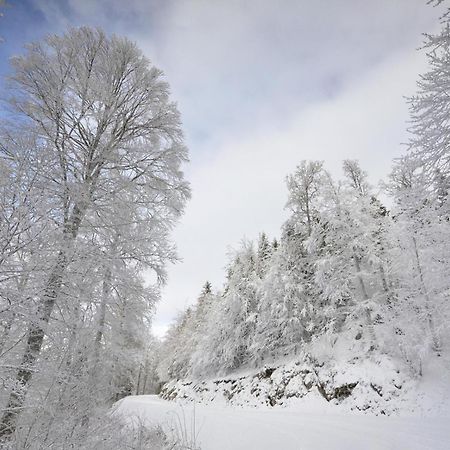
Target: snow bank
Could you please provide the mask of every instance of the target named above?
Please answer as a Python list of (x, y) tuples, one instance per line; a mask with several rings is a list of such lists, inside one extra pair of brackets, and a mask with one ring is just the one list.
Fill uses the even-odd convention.
[(401, 450), (448, 450), (450, 439), (449, 417), (396, 417), (390, 416), (347, 413), (331, 405), (315, 390), (302, 399), (301, 404), (287, 408), (268, 407), (246, 408), (228, 405), (219, 405), (213, 401), (207, 404), (169, 402), (153, 396), (133, 396), (125, 398), (117, 406), (117, 412), (130, 421), (156, 426), (160, 424), (169, 437), (175, 429), (188, 429), (188, 436), (194, 436), (193, 442), (203, 450), (247, 450), (251, 449), (266, 450)]

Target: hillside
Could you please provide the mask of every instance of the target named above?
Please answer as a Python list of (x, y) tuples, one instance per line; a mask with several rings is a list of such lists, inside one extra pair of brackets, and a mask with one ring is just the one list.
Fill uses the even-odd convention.
[(184, 401), (207, 404), (211, 403), (249, 407), (279, 407), (302, 406), (309, 403), (312, 398), (336, 411), (345, 412), (353, 411), (371, 415), (424, 416), (450, 415), (450, 359), (432, 354), (425, 360), (421, 377), (415, 376), (406, 364), (385, 354), (363, 354), (355, 345), (351, 348), (339, 348), (339, 342), (327, 348), (325, 340), (314, 343), (315, 353), (306, 353), (294, 359), (274, 362), (257, 369), (242, 369), (224, 376), (205, 379), (195, 378), (170, 381), (163, 386), (159, 397), (166, 400)]

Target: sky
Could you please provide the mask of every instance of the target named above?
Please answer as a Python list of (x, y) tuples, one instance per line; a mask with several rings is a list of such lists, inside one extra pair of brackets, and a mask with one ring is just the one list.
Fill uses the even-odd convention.
[(418, 75), (427, 69), (425, 53), (418, 50), (423, 40), (422, 34), (437, 31), (442, 10), (428, 6), (426, 0), (84, 0), (8, 0), (9, 5), (0, 19), (0, 77), (8, 75), (8, 57), (22, 51), (23, 45), (51, 33), (61, 33), (70, 26), (88, 25), (102, 27), (108, 32), (127, 36), (138, 44), (154, 65), (163, 70), (181, 112), (186, 141), (190, 151), (190, 163), (183, 168), (192, 188), (192, 198), (173, 235), (181, 261), (168, 269), (169, 279), (154, 319), (154, 332), (161, 337), (178, 312), (194, 302), (207, 279), (218, 289), (223, 285), (227, 257), (243, 238), (254, 239), (263, 231), (276, 238), (288, 212), (284, 208), (287, 196), (285, 179), (303, 159), (324, 160), (327, 168), (336, 176), (340, 176), (342, 159), (357, 158), (375, 186), (389, 173), (392, 159), (406, 151), (408, 110), (405, 97), (413, 95)]

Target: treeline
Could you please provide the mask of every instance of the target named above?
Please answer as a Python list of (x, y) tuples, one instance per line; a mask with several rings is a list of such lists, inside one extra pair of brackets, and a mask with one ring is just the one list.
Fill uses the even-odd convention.
[(104, 428), (100, 425), (109, 419), (105, 412), (113, 402), (126, 395), (147, 392), (155, 381), (151, 370), (155, 344), (150, 335), (150, 323), (155, 303), (159, 297), (159, 283), (165, 280), (165, 265), (177, 258), (168, 235), (184, 207), (189, 191), (180, 168), (186, 157), (178, 112), (168, 95), (168, 86), (162, 75), (129, 40), (115, 36), (109, 37), (98, 29), (80, 28), (29, 46), (25, 54), (14, 58), (9, 91), (9, 109), (3, 112), (0, 135), (0, 379), (4, 388), (1, 395), (0, 441), (15, 448), (137, 448), (129, 431), (119, 436), (119, 424)]
[(421, 374), (426, 355), (443, 355), (450, 340), (450, 152), (450, 104), (448, 93), (450, 82), (450, 14), (442, 16), (442, 31), (436, 35), (427, 35), (424, 45), (429, 61), (429, 71), (420, 77), (417, 94), (409, 99), (411, 136), (407, 155), (395, 161), (388, 180), (378, 190), (388, 199), (385, 206), (369, 183), (366, 172), (353, 160), (343, 161), (343, 180), (334, 180), (321, 161), (302, 162), (287, 179), (289, 219), (283, 225), (279, 241), (270, 242), (263, 232), (257, 242), (243, 242), (229, 263), (225, 286), (214, 292), (207, 282), (196, 304), (180, 315), (169, 330), (161, 351), (160, 374), (163, 379), (216, 375), (247, 366), (258, 366), (267, 361), (311, 351), (319, 340), (331, 347), (339, 340), (347, 343), (348, 348), (358, 345), (363, 355), (386, 354), (405, 362), (415, 374)]
[(201, 377), (226, 373), (244, 366), (257, 367), (266, 362), (312, 350), (316, 340), (327, 334), (330, 347), (340, 338), (357, 341), (367, 354), (384, 353), (404, 360), (416, 374), (421, 372), (423, 357), (430, 352), (439, 355), (449, 338), (450, 301), (449, 183), (443, 172), (428, 171), (420, 164), (423, 154), (419, 152), (397, 161), (385, 189), (391, 196), (392, 208), (387, 209), (379, 200), (368, 183), (367, 176), (355, 160), (346, 160), (343, 164), (344, 179), (336, 182), (319, 161), (302, 162), (287, 180), (290, 216), (283, 226), (280, 239), (270, 242), (263, 232), (257, 242), (244, 242), (229, 263), (225, 287), (214, 293), (210, 284), (206, 284), (196, 304), (179, 317), (169, 331), (161, 353), (160, 371), (163, 378)]

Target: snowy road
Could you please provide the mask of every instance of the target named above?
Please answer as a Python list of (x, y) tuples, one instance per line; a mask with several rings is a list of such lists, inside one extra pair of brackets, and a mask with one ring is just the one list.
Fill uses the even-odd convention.
[(425, 418), (415, 417), (407, 418), (366, 416), (341, 413), (327, 409), (321, 411), (313, 408), (313, 412), (307, 408), (245, 409), (227, 406), (195, 404), (195, 414), (193, 404), (180, 406), (175, 403), (162, 400), (155, 396), (135, 396), (124, 399), (120, 404), (118, 412), (128, 417), (136, 416), (151, 423), (161, 423), (167, 429), (180, 420), (186, 423), (186, 429), (191, 430), (194, 424), (194, 416), (197, 441), (203, 450), (291, 450), (446, 450), (450, 450), (450, 418)]

